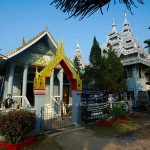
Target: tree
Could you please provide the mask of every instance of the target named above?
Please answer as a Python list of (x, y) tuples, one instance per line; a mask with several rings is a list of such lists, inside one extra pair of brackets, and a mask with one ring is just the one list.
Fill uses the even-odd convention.
[(86, 66), (85, 65), (84, 73), (80, 76), (83, 84), (83, 88), (86, 89), (94, 89), (94, 83), (93, 85), (94, 81), (94, 78), (92, 76), (92, 72), (93, 74), (92, 69), (90, 65)]
[[(143, 42), (146, 44), (148, 45), (144, 48), (148, 48), (148, 52), (150, 55), (150, 39), (148, 39)], [(145, 69), (145, 73), (148, 79), (150, 79), (150, 68), (149, 67)], [(150, 28), (150, 27), (148, 28), (149, 30)]]
[(101, 49), (97, 40), (96, 41), (96, 37), (94, 35), (93, 44), (94, 45), (92, 45), (90, 54), (89, 59), (90, 64), (94, 67), (98, 67), (98, 66), (101, 62), (100, 57), (101, 59)]
[(119, 56), (118, 58), (114, 50), (113, 51), (111, 46), (108, 51), (108, 57), (104, 59), (104, 67), (105, 65), (104, 73), (104, 77), (105, 87), (109, 92), (114, 93), (119, 93), (123, 92), (126, 88), (125, 80), (124, 75), (125, 75), (123, 66), (121, 62)]
[[(109, 6), (107, 8), (108, 11), (110, 3), (113, 0), (53, 0), (51, 4), (50, 5), (54, 4), (55, 2), (56, 6), (55, 4), (56, 9), (60, 8), (61, 11), (65, 13), (68, 13), (70, 15), (69, 18), (73, 17), (77, 18), (76, 17), (80, 16), (80, 20), (81, 20), (86, 16), (90, 16), (96, 12), (96, 11), (100, 10), (102, 15), (103, 13), (102, 9), (105, 5)], [(143, 2), (143, 0), (119, 0), (119, 3), (121, 3), (125, 4), (128, 10), (132, 13), (131, 8), (132, 5), (136, 7), (137, 7), (135, 3), (135, 1), (141, 4), (145, 4)], [(114, 0), (114, 4), (116, 4), (116, 0)]]
[(112, 47), (109, 48), (107, 57), (101, 55), (101, 49), (98, 42), (97, 41), (95, 36), (93, 42), (89, 58), (90, 64), (91, 65), (86, 66), (85, 71), (85, 72), (83, 75), (82, 82), (83, 80), (83, 87), (87, 87), (91, 89), (98, 90), (106, 90), (110, 93), (114, 93), (119, 94), (126, 90), (125, 75), (124, 69), (119, 57), (118, 58), (114, 50), (112, 50)]
[(93, 43), (90, 54), (89, 58), (90, 66), (90, 72), (91, 70), (90, 76), (92, 79), (94, 86), (93, 88), (96, 89), (103, 89), (104, 85), (102, 84), (104, 84), (103, 79), (103, 59), (101, 53), (101, 49), (97, 40), (96, 41), (96, 36), (95, 38), (94, 36)]
[[(150, 39), (146, 40), (143, 42), (147, 44), (148, 45), (144, 48), (148, 48), (148, 52), (150, 55)], [(150, 28), (150, 27), (148, 28), (149, 30)]]
[(79, 74), (80, 74), (80, 67), (81, 65), (77, 56), (74, 58), (74, 63), (73, 61), (74, 65), (74, 66)]

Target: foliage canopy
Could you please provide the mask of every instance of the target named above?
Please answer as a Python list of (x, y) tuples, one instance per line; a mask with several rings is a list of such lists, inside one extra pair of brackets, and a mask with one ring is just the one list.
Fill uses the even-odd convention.
[(94, 37), (93, 42), (93, 46), (92, 44), (91, 51), (89, 56), (89, 60), (90, 64), (85, 67), (85, 69), (84, 73), (82, 77), (83, 84), (83, 88), (86, 88), (96, 90), (104, 89), (103, 86), (103, 77), (102, 73), (103, 75), (102, 69), (103, 71), (103, 60), (101, 54), (101, 49), (97, 40), (96, 41), (96, 37)]
[[(73, 17), (77, 18), (76, 17), (80, 16), (80, 20), (81, 20), (86, 16), (90, 16), (96, 12), (96, 11), (100, 10), (102, 15), (103, 13), (102, 9), (105, 5), (109, 6), (107, 8), (108, 11), (110, 4), (111, 1), (113, 1), (115, 5), (117, 0), (53, 0), (51, 4), (49, 5), (51, 5), (55, 3), (56, 10), (57, 9), (59, 8), (62, 12), (67, 13), (70, 15), (69, 18)], [(136, 7), (137, 7), (135, 3), (136, 2), (141, 3), (139, 4), (144, 4), (143, 1), (144, 0), (118, 0), (119, 2), (125, 4), (128, 10), (132, 13), (131, 8), (132, 5)]]
[(105, 67), (104, 72), (104, 79), (106, 87), (106, 88), (110, 93), (112, 92), (116, 93), (120, 93), (126, 89), (125, 79), (124, 81), (125, 76), (124, 69), (119, 57), (117, 57), (117, 55), (114, 50), (113, 50), (111, 46), (108, 51), (108, 55), (106, 59), (105, 57), (104, 64)]
[(80, 69), (81, 65), (77, 56), (74, 58), (74, 62), (72, 63), (74, 63), (74, 67), (75, 67), (78, 73), (80, 73)]
[(90, 65), (86, 66), (85, 71), (83, 75), (82, 82), (83, 80), (83, 87), (95, 90), (106, 90), (110, 93), (122, 93), (125, 89), (126, 91), (125, 76), (124, 69), (119, 57), (117, 55), (111, 46), (108, 51), (107, 57), (103, 56), (102, 57), (101, 49), (98, 42), (97, 41), (95, 36), (93, 42), (89, 58)]
[[(148, 52), (150, 55), (150, 39), (148, 39), (143, 42), (147, 44), (148, 45), (144, 48), (148, 48)], [(149, 30), (150, 28), (150, 27), (148, 28)]]

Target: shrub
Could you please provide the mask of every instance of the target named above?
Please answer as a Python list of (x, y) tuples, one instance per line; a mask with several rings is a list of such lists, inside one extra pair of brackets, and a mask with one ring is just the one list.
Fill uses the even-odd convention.
[(29, 133), (30, 132), (34, 130), (36, 123), (36, 115), (33, 113), (29, 111), (25, 110), (13, 110), (6, 113), (0, 114), (0, 134), (5, 137), (5, 141), (8, 143), (18, 143), (24, 140), (28, 137)]
[(108, 115), (106, 114), (102, 114), (101, 116), (100, 114), (99, 120), (100, 122), (104, 122), (107, 121), (108, 117)]
[(127, 113), (125, 108), (125, 104), (120, 102), (120, 103), (115, 104), (112, 109), (112, 115), (116, 118), (122, 118), (127, 117)]

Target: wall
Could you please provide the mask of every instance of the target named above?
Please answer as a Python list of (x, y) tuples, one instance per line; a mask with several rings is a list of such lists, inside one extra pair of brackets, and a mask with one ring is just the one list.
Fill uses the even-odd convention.
[(146, 77), (145, 79), (141, 78), (139, 78), (138, 73), (139, 70), (137, 69), (139, 69), (137, 65), (134, 65), (133, 67), (132, 65), (133, 75), (131, 78), (127, 78), (126, 81), (127, 87), (128, 87), (127, 91), (134, 91), (134, 99), (133, 104), (132, 102), (133, 107), (137, 107), (139, 99), (138, 98), (138, 91), (147, 91), (145, 81), (146, 83)]

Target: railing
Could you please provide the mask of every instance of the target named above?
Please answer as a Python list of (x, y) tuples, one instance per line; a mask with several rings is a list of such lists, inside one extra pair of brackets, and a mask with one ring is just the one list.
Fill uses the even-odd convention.
[(60, 116), (59, 116), (56, 114), (50, 114), (48, 109), (46, 109), (43, 107), (42, 106), (41, 113), (42, 119), (44, 122), (44, 130), (46, 131), (48, 130), (53, 132), (65, 130), (65, 121), (66, 123), (65, 119)]
[[(12, 96), (14, 102), (14, 107), (15, 105), (20, 105), (18, 106), (19, 108), (21, 107), (21, 108), (25, 108), (25, 109), (31, 108), (31, 104), (29, 102), (26, 96)], [(16, 107), (17, 107), (17, 106)]]
[(6, 109), (4, 106), (4, 104), (0, 109), (0, 113), (5, 113), (15, 109), (19, 110), (20, 109), (25, 109), (30, 111), (36, 114), (36, 108), (32, 107), (28, 100), (26, 96), (12, 96), (13, 102), (12, 106), (11, 107)]
[[(60, 114), (61, 106), (60, 96), (51, 96), (52, 103), (52, 107), (53, 107), (55, 112), (58, 114)], [(58, 99), (59, 99), (59, 100), (58, 101)]]

